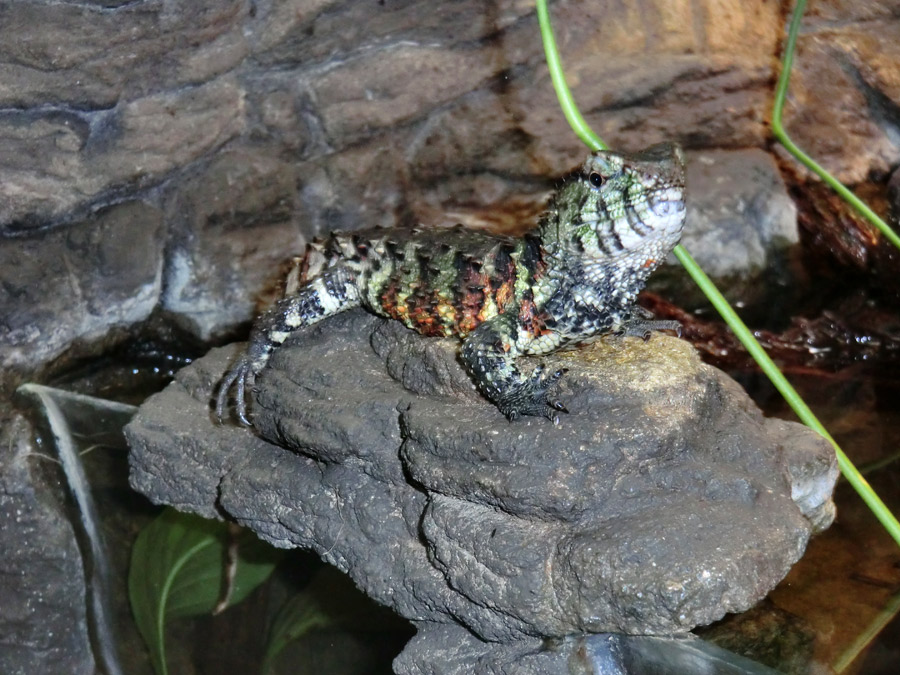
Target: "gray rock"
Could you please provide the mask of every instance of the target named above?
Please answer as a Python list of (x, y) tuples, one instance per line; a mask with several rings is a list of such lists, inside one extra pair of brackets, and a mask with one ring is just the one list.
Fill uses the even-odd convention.
[(207, 81), (235, 67), (248, 53), (242, 27), (247, 8), (244, 0), (201, 0), (168, 4), (104, 0), (91, 3), (59, 3), (42, 1), (4, 4), (0, 35), (0, 101), (3, 108), (37, 108), (48, 105), (87, 110), (110, 108), (118, 102)]
[(11, 159), (0, 166), (0, 232), (21, 232), (40, 227), (44, 223), (84, 214), (90, 208), (116, 202), (123, 191), (131, 193), (157, 185), (169, 174), (217, 149), (244, 129), (244, 94), (230, 78), (222, 78), (194, 88), (154, 94), (133, 101), (121, 102), (110, 110), (88, 114), (59, 110), (17, 111), (0, 116), (0, 154)]
[(559, 640), (524, 639), (508, 644), (481, 643), (461, 627), (444, 624), (422, 626), (393, 664), (397, 675), (446, 675), (450, 673), (476, 673), (484, 675), (570, 675), (575, 672), (590, 675), (622, 675), (651, 673), (655, 675), (779, 675), (776, 671), (690, 635), (676, 638), (614, 634), (599, 634), (571, 637)]
[(764, 419), (743, 391), (723, 373), (702, 364), (688, 343), (656, 334), (650, 341), (614, 339), (545, 359), (550, 367), (568, 367), (562, 393), (571, 412), (558, 426), (535, 418), (510, 423), (477, 393), (456, 360), (455, 341), (423, 338), (399, 325), (358, 311), (345, 313), (288, 340), (258, 379), (254, 410), (256, 433), (211, 422), (208, 403), (215, 383), (236, 353), (234, 347), (213, 351), (178, 374), (175, 384), (146, 402), (126, 432), (132, 448), (132, 485), (153, 500), (213, 517), (224, 512), (278, 546), (307, 546), (350, 575), (368, 594), (414, 622), (460, 624), (483, 640), (508, 644), (512, 654), (539, 638), (585, 633), (678, 634), (752, 606), (777, 584), (801, 555), (811, 534), (834, 518), (829, 494), (837, 475), (831, 446), (799, 424)]
[(785, 458), (789, 472), (792, 492), (791, 497), (803, 514), (812, 523), (814, 532), (822, 531), (831, 525), (836, 515), (835, 506), (831, 496), (840, 472), (832, 453), (822, 454), (822, 439), (817, 435), (809, 434), (805, 427), (783, 420), (772, 419), (768, 422), (774, 429), (781, 427), (775, 433), (780, 436)]
[(99, 340), (114, 328), (127, 326), (145, 319), (157, 304), (162, 284), (162, 244), (165, 238), (162, 217), (158, 210), (145, 203), (129, 201), (104, 210), (89, 221), (40, 235), (0, 240), (0, 364), (5, 369), (24, 369), (57, 357), (77, 340)]
[[(477, 673), (481, 675), (552, 675), (572, 672), (567, 668), (574, 645), (561, 643), (557, 648), (549, 647), (539, 638), (523, 639), (507, 643), (488, 643), (479, 640), (461, 626), (450, 624), (427, 624), (421, 626), (399, 656), (394, 660), (393, 669), (399, 675), (445, 675), (451, 673)], [(598, 672), (604, 675), (625, 675), (626, 671), (622, 667), (614, 669), (574, 671), (590, 673)]]
[[(682, 243), (730, 301), (741, 300), (743, 306), (764, 302), (771, 303), (771, 289), (787, 286), (792, 277), (787, 261), (789, 248), (799, 240), (796, 210), (773, 157), (761, 149), (704, 151), (690, 152), (687, 165), (688, 209)], [(651, 288), (666, 287), (669, 297), (677, 297), (681, 306), (688, 307), (708, 304), (707, 300), (672, 255), (662, 273), (651, 280)]]
[(73, 530), (62, 512), (58, 496), (38, 481), (36, 486), (32, 475), (40, 463), (49, 461), (40, 451), (24, 418), (0, 408), (0, 563), (3, 572), (0, 587), (0, 671), (8, 675), (29, 675), (36, 673), (51, 675), (92, 675), (96, 670), (89, 634), (84, 572)]
[(690, 202), (690, 221), (682, 242), (711, 277), (756, 276), (772, 264), (773, 254), (799, 242), (796, 211), (773, 157), (760, 149), (731, 151), (722, 150), (691, 153), (687, 169), (688, 186), (692, 198)]
[(301, 225), (302, 213), (297, 195), (298, 179), (295, 165), (274, 158), (275, 153), (260, 149), (221, 153), (195, 176), (172, 187), (163, 201), (165, 217), (174, 227), (169, 240), (165, 271), (166, 285), (159, 304), (189, 333), (208, 341), (224, 325), (234, 325), (249, 321), (258, 313), (257, 298), (245, 289), (273, 287), (278, 279), (288, 251), (302, 250), (305, 239)]

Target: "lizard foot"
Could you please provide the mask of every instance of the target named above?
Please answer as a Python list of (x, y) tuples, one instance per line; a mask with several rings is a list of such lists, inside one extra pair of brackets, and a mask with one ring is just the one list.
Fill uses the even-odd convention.
[(511, 421), (523, 416), (540, 416), (548, 418), (555, 424), (559, 424), (559, 412), (568, 413), (566, 406), (559, 400), (548, 398), (550, 391), (554, 389), (560, 379), (565, 373), (567, 369), (559, 369), (549, 374), (545, 374), (544, 367), (539, 365), (534, 370), (529, 380), (515, 387), (497, 403), (501, 412)]
[(632, 319), (625, 324), (619, 335), (626, 336), (639, 337), (645, 341), (649, 340), (653, 331), (673, 330), (680, 339), (682, 327), (680, 322), (676, 320), (660, 320)]
[(252, 366), (252, 360), (245, 354), (237, 362), (225, 375), (222, 380), (217, 393), (215, 411), (217, 419), (221, 423), (226, 414), (230, 390), (236, 383), (234, 403), (237, 416), (242, 425), (250, 427), (251, 423), (247, 416), (246, 394), (248, 387), (252, 385), (255, 378), (255, 372)]

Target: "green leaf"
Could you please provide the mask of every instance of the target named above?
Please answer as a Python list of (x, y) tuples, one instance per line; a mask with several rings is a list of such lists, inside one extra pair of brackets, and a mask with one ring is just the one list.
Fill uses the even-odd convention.
[(398, 634), (408, 640), (412, 633), (410, 624), (390, 610), (365, 596), (347, 575), (330, 565), (322, 564), (315, 572), (304, 589), (291, 596), (280, 609), (271, 626), (261, 672), (265, 675), (271, 671), (281, 653), (290, 643), (300, 640), (313, 630), (329, 629), (347, 633), (369, 633), (363, 640), (369, 643), (385, 639), (395, 639)]
[(274, 619), (270, 632), (261, 670), (264, 675), (270, 672), (278, 656), (287, 645), (314, 629), (327, 627), (334, 624), (334, 619), (324, 611), (313, 593), (307, 591), (303, 591), (296, 594), (286, 601)]
[[(129, 597), (137, 626), (149, 649), (154, 670), (159, 675), (166, 675), (165, 640), (165, 621), (175, 617), (194, 616), (213, 612), (223, 590), (228, 544), (228, 524), (178, 512), (169, 507), (139, 534), (133, 546), (129, 574)], [(251, 533), (244, 531), (237, 538), (237, 565), (229, 605), (239, 602), (270, 575), (282, 552), (263, 543)]]

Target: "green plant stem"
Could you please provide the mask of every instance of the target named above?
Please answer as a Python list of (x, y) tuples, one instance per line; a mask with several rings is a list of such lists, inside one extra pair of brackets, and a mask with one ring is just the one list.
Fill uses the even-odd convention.
[(844, 652), (832, 666), (833, 672), (840, 674), (847, 670), (860, 655), (870, 646), (872, 642), (882, 631), (900, 612), (900, 594), (895, 594), (870, 624)]
[(785, 399), (801, 421), (824, 437), (833, 446), (841, 472), (862, 498), (895, 541), (900, 545), (900, 524), (792, 386), (783, 375), (727, 301), (683, 246), (678, 245), (673, 252), (760, 367)]
[[(833, 446), (841, 472), (862, 498), (895, 541), (900, 545), (900, 524), (779, 370), (713, 283), (681, 244), (674, 248), (674, 254), (720, 314), (724, 320), (792, 408), (802, 422), (819, 433)], [(546, 0), (536, 0), (540, 28), (551, 76), (560, 104), (576, 135), (592, 149), (603, 149), (607, 146), (590, 128), (580, 114), (565, 80), (555, 41), (553, 37)], [(789, 67), (790, 61), (786, 58), (785, 67)]]
[(604, 150), (608, 147), (587, 124), (575, 103), (565, 79), (564, 70), (561, 63), (558, 50), (551, 26), (546, 0), (537, 0), (537, 13), (548, 67), (553, 85), (560, 105), (565, 117), (578, 138), (593, 151)]
[(894, 452), (893, 454), (883, 457), (878, 460), (871, 462), (860, 467), (859, 468), (860, 473), (865, 476), (866, 475), (878, 471), (895, 462), (900, 461), (900, 452)]
[(772, 118), (772, 130), (775, 137), (796, 159), (816, 174), (876, 227), (895, 247), (900, 248), (900, 236), (867, 205), (797, 146), (793, 143), (783, 126), (782, 115), (787, 93), (800, 23), (807, 0), (797, 0), (792, 17), (785, 49), (782, 67), (776, 90)]

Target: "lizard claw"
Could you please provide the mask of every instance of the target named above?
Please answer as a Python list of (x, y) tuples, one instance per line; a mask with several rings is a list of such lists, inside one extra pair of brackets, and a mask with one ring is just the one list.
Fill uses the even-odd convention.
[(252, 426), (247, 414), (246, 395), (248, 385), (252, 385), (255, 375), (250, 361), (247, 356), (243, 356), (226, 374), (222, 380), (217, 393), (215, 411), (218, 420), (221, 424), (225, 416), (228, 403), (229, 393), (232, 387), (236, 385), (234, 402), (237, 418), (243, 426)]
[(620, 335), (625, 336), (639, 337), (645, 341), (649, 340), (653, 331), (671, 330), (676, 332), (680, 338), (682, 326), (680, 322), (675, 320), (649, 320), (645, 318), (633, 318), (626, 323), (619, 332)]
[(559, 399), (548, 399), (549, 392), (554, 388), (561, 377), (566, 373), (567, 369), (559, 369), (548, 375), (544, 375), (544, 367), (540, 365), (533, 370), (531, 378), (513, 389), (505, 399), (498, 402), (498, 406), (510, 421), (515, 420), (522, 416), (541, 416), (547, 418), (556, 425), (560, 424), (557, 412), (569, 413), (566, 407)]

